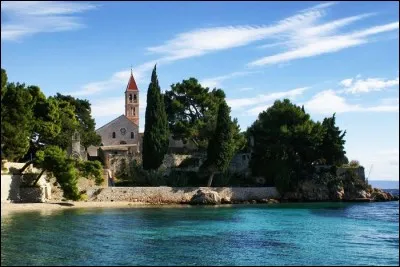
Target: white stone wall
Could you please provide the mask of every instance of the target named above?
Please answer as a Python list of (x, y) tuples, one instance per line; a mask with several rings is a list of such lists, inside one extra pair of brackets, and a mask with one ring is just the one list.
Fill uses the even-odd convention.
[(5, 202), (18, 201), (19, 199), (19, 187), (21, 182), (20, 177), (19, 175), (3, 174), (1, 174), (1, 202)]
[[(121, 116), (100, 128), (95, 132), (100, 135), (104, 146), (113, 145), (119, 145), (122, 140), (128, 144), (137, 144), (139, 140), (139, 130), (138, 126), (129, 120), (125, 115), (121, 115)], [(126, 133), (123, 135), (120, 130), (124, 127), (126, 129)], [(114, 131), (116, 135), (116, 138), (112, 138), (112, 134)], [(134, 139), (131, 139), (131, 132), (134, 132)]]
[(128, 201), (135, 202), (158, 203), (175, 203), (188, 202), (199, 189), (209, 189), (218, 192), (221, 198), (229, 199), (233, 201), (260, 200), (270, 198), (280, 198), (280, 195), (275, 187), (196, 187), (168, 187), (162, 186), (160, 187), (120, 187), (96, 188), (88, 189), (87, 192), (88, 196), (91, 201)]

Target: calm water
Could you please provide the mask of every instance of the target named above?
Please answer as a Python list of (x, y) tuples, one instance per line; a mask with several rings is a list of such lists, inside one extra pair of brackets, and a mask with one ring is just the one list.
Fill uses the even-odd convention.
[(200, 207), (105, 209), (88, 209), (66, 210), (45, 214), (40, 212), (10, 215), (1, 219), (1, 265), (298, 265), (399, 265), (399, 202), (345, 204), (341, 203), (254, 205), (239, 205), (231, 207)]

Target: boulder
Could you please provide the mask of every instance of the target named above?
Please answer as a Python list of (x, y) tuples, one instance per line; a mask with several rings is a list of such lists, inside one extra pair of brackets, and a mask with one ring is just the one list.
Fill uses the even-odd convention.
[(224, 198), (221, 199), (221, 204), (232, 204), (232, 202), (230, 198), (228, 197)]
[(277, 200), (273, 199), (269, 199), (267, 203), (270, 204), (277, 204), (280, 202)]
[(376, 201), (386, 201), (391, 200), (390, 196), (386, 193), (381, 190), (374, 190), (371, 195), (372, 198)]
[(196, 205), (200, 204), (201, 205), (213, 205), (220, 204), (221, 202), (221, 198), (217, 192), (209, 190), (201, 189), (196, 192), (196, 194), (191, 198), (190, 203), (191, 204)]

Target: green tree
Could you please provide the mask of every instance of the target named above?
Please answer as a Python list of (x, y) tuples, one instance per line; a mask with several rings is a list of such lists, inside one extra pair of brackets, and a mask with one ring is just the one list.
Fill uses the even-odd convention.
[(37, 167), (43, 170), (36, 180), (36, 183), (44, 171), (50, 172), (52, 173), (63, 190), (64, 197), (68, 199), (75, 200), (80, 200), (80, 195), (79, 190), (77, 186), (78, 180), (78, 170), (75, 166), (76, 164), (73, 159), (67, 157), (66, 152), (59, 147), (50, 145), (44, 148), (36, 153), (36, 157), (33, 163)]
[(52, 139), (49, 144), (58, 146), (64, 150), (66, 150), (71, 144), (71, 138), (74, 132), (79, 129), (79, 122), (75, 114), (75, 107), (67, 101), (63, 100), (57, 100), (53, 97), (49, 97), (49, 101), (53, 101), (53, 98), (57, 103), (59, 115), (59, 121), (61, 129), (60, 133)]
[(1, 101), (2, 101), (7, 89), (7, 85), (8, 79), (6, 72), (6, 70), (2, 68), (1, 71)]
[(78, 130), (81, 136), (81, 141), (82, 145), (86, 148), (92, 145), (96, 146), (100, 145), (101, 141), (101, 137), (95, 132), (95, 121), (91, 114), (91, 106), (90, 101), (72, 97), (68, 95), (63, 95), (58, 92), (54, 99), (65, 101), (69, 103), (75, 108), (75, 114), (76, 118), (79, 123)]
[(20, 84), (8, 83), (6, 92), (2, 100), (2, 120), (1, 124), (2, 150), (2, 158), (5, 158), (11, 161), (19, 160), (23, 155), (25, 155), (29, 148), (29, 140), (31, 135), (33, 114), (32, 109), (32, 103), (31, 105), (32, 98), (30, 94), (26, 89), (24, 84)]
[(258, 118), (249, 129), (249, 133), (254, 137), (254, 150), (250, 164), (254, 176), (260, 175), (265, 177), (269, 185), (276, 185), (280, 191), (289, 190), (295, 186), (297, 182), (307, 177), (313, 170), (312, 163), (320, 157), (320, 153), (319, 148), (322, 142), (325, 130), (319, 122), (316, 123), (311, 120), (309, 115), (302, 110), (302, 108), (291, 103), (287, 98), (282, 101), (278, 100), (271, 107), (259, 114)]
[(224, 100), (222, 101), (219, 106), (216, 129), (213, 136), (208, 144), (207, 153), (207, 159), (204, 164), (203, 168), (207, 169), (211, 174), (210, 174), (207, 186), (211, 186), (214, 176), (216, 172), (225, 172), (228, 168), (236, 149), (235, 139), (235, 126), (232, 122), (230, 116), (230, 109)]
[(340, 165), (346, 162), (345, 156), (346, 152), (344, 148), (345, 141), (344, 136), (345, 138), (346, 131), (342, 132), (336, 124), (335, 112), (332, 117), (326, 118), (323, 120), (322, 125), (326, 131), (320, 148), (321, 150), (322, 156), (325, 160), (327, 164), (334, 165)]
[(225, 97), (224, 92), (220, 89), (214, 89), (211, 91), (207, 88), (202, 87), (194, 77), (179, 83), (171, 85), (171, 90), (165, 92), (165, 102), (170, 130), (174, 139), (179, 139), (185, 141), (191, 141), (200, 149), (206, 149), (207, 147), (208, 141), (214, 133), (219, 105)]
[(60, 134), (61, 130), (60, 112), (59, 111), (58, 103), (55, 99), (47, 98), (41, 91), (39, 87), (35, 86), (30, 86), (27, 88), (32, 98), (31, 102), (33, 110), (32, 131), (30, 141), (30, 148), (28, 153), (25, 158), (26, 159), (30, 158), (30, 154), (35, 155), (37, 151), (45, 145), (54, 144), (54, 139)]
[(147, 93), (147, 103), (145, 115), (145, 128), (143, 140), (143, 153), (142, 151), (143, 167), (145, 170), (156, 169), (162, 164), (164, 157), (167, 152), (169, 139), (168, 124), (164, 103), (164, 97), (161, 93), (156, 72), (156, 66), (155, 66), (152, 73), (151, 81)]

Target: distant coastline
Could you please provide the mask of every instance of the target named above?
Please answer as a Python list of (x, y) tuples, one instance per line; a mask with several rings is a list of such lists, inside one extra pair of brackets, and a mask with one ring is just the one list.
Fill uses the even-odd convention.
[(368, 182), (374, 187), (382, 189), (399, 189), (399, 181), (391, 180), (369, 180)]

